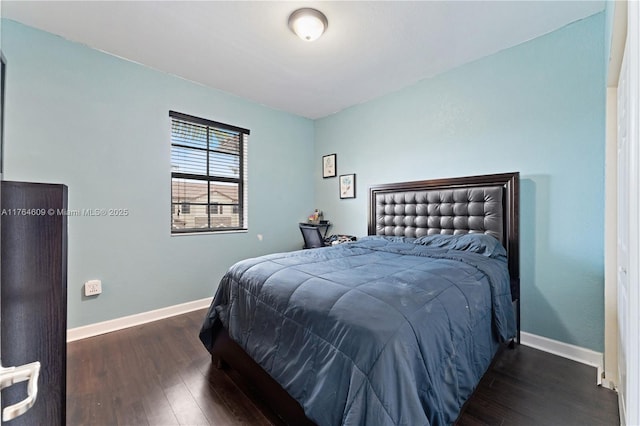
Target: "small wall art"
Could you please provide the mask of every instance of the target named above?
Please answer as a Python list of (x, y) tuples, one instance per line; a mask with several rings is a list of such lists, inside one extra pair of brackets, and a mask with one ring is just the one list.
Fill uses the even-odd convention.
[(355, 198), (356, 195), (355, 190), (355, 184), (356, 174), (346, 174), (344, 175), (340, 175), (339, 180), (339, 190), (341, 199), (351, 198)]
[(330, 154), (322, 157), (322, 174), (323, 178), (337, 177), (337, 154)]

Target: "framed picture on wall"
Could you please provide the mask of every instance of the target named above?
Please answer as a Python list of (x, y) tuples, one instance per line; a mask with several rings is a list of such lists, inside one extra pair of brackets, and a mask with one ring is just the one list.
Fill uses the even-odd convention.
[(340, 175), (339, 180), (339, 190), (341, 199), (351, 198), (355, 198), (355, 182), (356, 174), (346, 174), (344, 175)]
[(322, 174), (323, 178), (336, 177), (337, 175), (337, 154), (330, 154), (322, 157)]

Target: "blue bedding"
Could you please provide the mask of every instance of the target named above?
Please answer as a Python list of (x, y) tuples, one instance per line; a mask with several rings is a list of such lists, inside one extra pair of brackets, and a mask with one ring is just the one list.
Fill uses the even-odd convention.
[(450, 425), (488, 367), (500, 343), (515, 336), (515, 324), (505, 255), (470, 249), (468, 244), (446, 245), (399, 237), (365, 237), (359, 241), (331, 247), (270, 255), (244, 260), (232, 266), (222, 280), (199, 335), (206, 348), (211, 349), (215, 337), (210, 330), (219, 320), (234, 340), (302, 405), (308, 417), (319, 425)]

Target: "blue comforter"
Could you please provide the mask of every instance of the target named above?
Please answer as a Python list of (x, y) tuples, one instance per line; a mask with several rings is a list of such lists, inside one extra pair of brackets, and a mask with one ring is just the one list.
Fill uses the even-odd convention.
[(327, 248), (269, 255), (238, 262), (223, 277), (200, 334), (201, 341), (210, 349), (215, 338), (210, 329), (219, 320), (234, 340), (302, 405), (308, 417), (320, 425), (436, 425), (451, 424), (489, 365), (499, 345), (515, 335), (515, 322), (511, 302), (508, 271), (504, 257), (493, 258), (473, 252), (425, 246), (411, 239), (392, 237), (366, 237), (360, 241)]

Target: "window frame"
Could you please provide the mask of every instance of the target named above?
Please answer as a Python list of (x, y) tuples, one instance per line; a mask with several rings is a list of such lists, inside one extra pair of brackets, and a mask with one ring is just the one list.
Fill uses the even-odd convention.
[[(178, 172), (171, 170), (171, 198), (172, 214), (170, 222), (171, 235), (182, 235), (208, 233), (246, 232), (248, 228), (247, 172), (248, 138), (251, 130), (170, 110), (169, 115), (171, 120), (170, 125), (170, 145), (173, 151), (174, 147), (206, 151), (206, 174)], [(225, 153), (231, 155), (238, 155), (239, 167), (238, 177), (219, 176), (213, 175), (209, 169), (211, 165), (210, 153), (220, 152), (211, 148), (210, 130), (217, 129), (238, 134), (238, 153)], [(211, 194), (211, 185), (216, 183), (229, 183), (236, 184), (238, 189), (238, 197), (237, 204), (228, 204), (237, 208), (237, 214), (234, 209), (232, 215), (237, 215), (238, 221), (238, 226), (220, 227), (212, 227), (212, 211), (218, 211), (224, 204), (212, 201)], [(206, 182), (207, 188), (207, 198), (206, 203), (199, 202), (191, 203), (185, 200), (174, 202), (173, 189), (174, 179), (185, 179)], [(206, 148), (198, 148), (173, 142), (173, 126), (174, 120), (193, 125), (206, 127)], [(191, 206), (204, 205), (207, 216), (207, 227), (179, 228), (174, 227), (174, 205), (182, 208), (185, 203)]]

